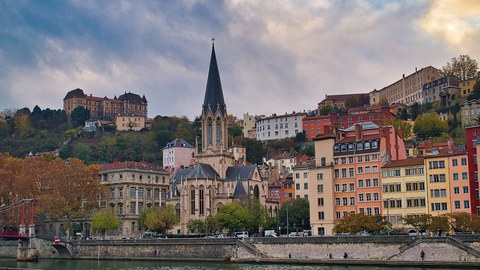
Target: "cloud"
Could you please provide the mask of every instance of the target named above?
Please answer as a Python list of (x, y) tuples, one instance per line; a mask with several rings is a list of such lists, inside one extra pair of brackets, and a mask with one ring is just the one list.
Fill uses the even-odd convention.
[[(216, 37), (215, 46), (228, 112), (238, 116), (247, 112), (255, 114), (268, 114), (314, 109), (326, 94), (366, 92), (386, 86), (418, 68), (430, 65), (440, 67), (455, 56), (465, 52), (478, 59), (479, 54), (478, 9), (469, 9), (467, 0), (450, 8), (456, 1), (288, 1), (203, 1), (199, 0), (169, 1), (96, 1), (74, 0), (48, 3), (42, 1), (24, 2), (3, 2), (0, 6), (5, 11), (0, 18), (0, 40), (0, 61), (7, 64), (0, 66), (0, 109), (38, 105), (43, 108), (61, 108), (66, 91), (79, 87), (92, 95), (114, 97), (129, 91), (146, 96), (149, 102), (149, 116), (164, 115), (185, 115), (192, 119), (201, 112), (211, 50), (210, 37)], [(439, 13), (448, 8), (448, 21), (457, 28), (462, 28), (461, 34), (443, 31)]]

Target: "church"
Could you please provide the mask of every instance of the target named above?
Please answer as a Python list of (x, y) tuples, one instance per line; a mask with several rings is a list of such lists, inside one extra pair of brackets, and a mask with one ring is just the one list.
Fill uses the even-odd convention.
[[(228, 150), (227, 110), (224, 98), (215, 52), (214, 44), (212, 42), (212, 50), (204, 101), (202, 106), (201, 119), (202, 134), (200, 151), (196, 145), (195, 166), (177, 170), (172, 177), (170, 198), (169, 203), (175, 205), (176, 214), (180, 216), (180, 223), (176, 233), (187, 234), (188, 230), (186, 226), (190, 219), (205, 219), (210, 216), (215, 216), (222, 205), (227, 204), (235, 200), (244, 200), (257, 197), (264, 206), (268, 201), (268, 182), (262, 178), (256, 165), (236, 166), (233, 155)], [(268, 205), (270, 213), (276, 213), (276, 205)]]

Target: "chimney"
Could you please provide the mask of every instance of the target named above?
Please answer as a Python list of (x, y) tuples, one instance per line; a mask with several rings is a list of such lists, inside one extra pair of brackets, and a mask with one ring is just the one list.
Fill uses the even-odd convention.
[(355, 124), (355, 136), (356, 140), (361, 140), (362, 138), (362, 128), (361, 124), (357, 124), (359, 123)]
[(382, 136), (385, 138), (386, 146), (386, 152), (389, 159), (390, 161), (391, 159), (391, 149), (390, 130), (391, 127), (383, 127), (383, 132)]
[(453, 139), (450, 138), (447, 142), (448, 146), (448, 151), (449, 153), (453, 153), (454, 149), (454, 143)]

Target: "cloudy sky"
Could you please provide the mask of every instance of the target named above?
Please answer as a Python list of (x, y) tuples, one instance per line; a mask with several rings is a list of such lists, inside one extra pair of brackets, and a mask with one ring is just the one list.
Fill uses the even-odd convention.
[(146, 96), (149, 103), (149, 117), (160, 115), (184, 115), (190, 118), (200, 114), (204, 95), (211, 50), (211, 38), (215, 36), (215, 48), (228, 112), (237, 116), (245, 113), (266, 115), (312, 109), (328, 94), (367, 92), (384, 87), (419, 68), (431, 65), (439, 68), (458, 55), (467, 54), (480, 61), (480, 1), (474, 0), (343, 1), (309, 0), (288, 1), (210, 0), (174, 0), (154, 1), (90, 0), (32, 1), (0, 1), (0, 110), (36, 106), (55, 109), (62, 108), (62, 101), (67, 91), (80, 87), (88, 95), (112, 97), (131, 92)]

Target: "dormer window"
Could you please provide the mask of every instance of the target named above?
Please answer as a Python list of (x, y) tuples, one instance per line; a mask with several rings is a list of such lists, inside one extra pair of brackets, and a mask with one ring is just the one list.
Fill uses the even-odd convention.
[(345, 145), (341, 145), (341, 152), (346, 152), (347, 150), (347, 145), (343, 144)]
[(371, 149), (370, 148), (370, 142), (365, 142), (364, 146), (365, 150)]
[(378, 142), (377, 141), (373, 141), (372, 144), (372, 149), (377, 149), (378, 147)]
[(357, 143), (357, 150), (363, 150), (363, 143)]
[(354, 151), (354, 144), (348, 144), (348, 151)]
[(339, 152), (339, 147), (340, 146), (336, 145), (334, 147), (334, 152)]

